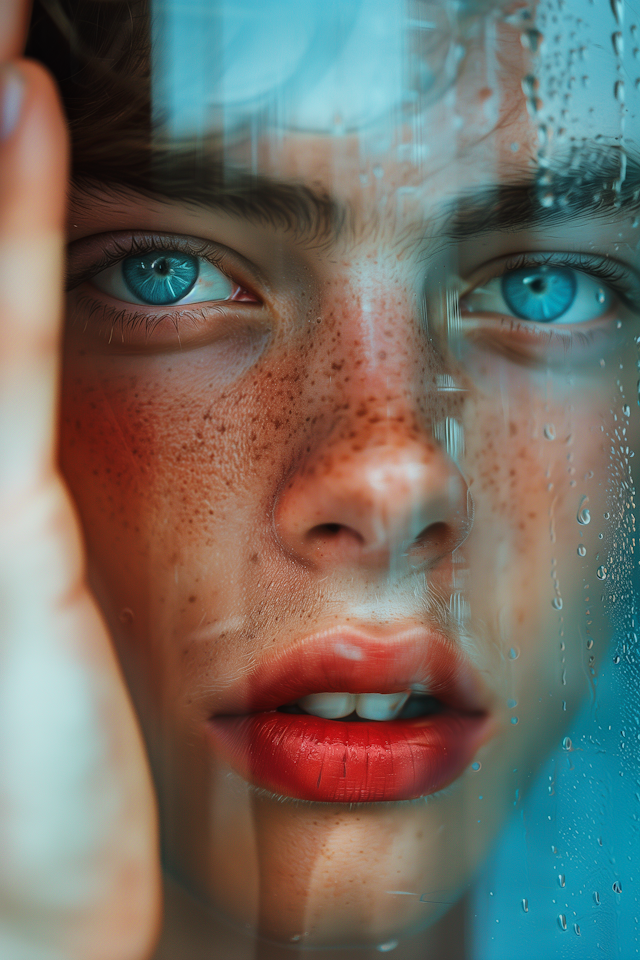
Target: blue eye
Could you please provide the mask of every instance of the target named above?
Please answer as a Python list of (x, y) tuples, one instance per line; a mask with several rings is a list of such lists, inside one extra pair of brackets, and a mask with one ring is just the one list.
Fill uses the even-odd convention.
[(169, 305), (177, 302), (190, 293), (199, 277), (199, 265), (195, 257), (179, 252), (164, 253), (152, 251), (145, 254), (126, 258), (122, 263), (122, 275), (128, 289), (138, 300), (151, 305)]
[[(539, 324), (575, 325), (606, 317), (618, 300), (613, 290), (586, 269), (577, 269), (563, 264), (535, 263), (525, 266), (516, 267), (486, 281), (463, 296), (460, 301), (461, 309), (468, 315), (499, 315)], [(596, 272), (597, 264), (591, 268)]]
[(155, 307), (228, 300), (233, 299), (240, 291), (239, 287), (207, 259), (178, 250), (152, 250), (130, 255), (92, 277), (91, 284), (100, 290), (123, 302)]
[(561, 267), (542, 265), (529, 268), (524, 268), (505, 273), (501, 279), (501, 292), (506, 303), (516, 317), (537, 322), (549, 322), (559, 318), (568, 311), (575, 301), (577, 290), (577, 281), (573, 270)]

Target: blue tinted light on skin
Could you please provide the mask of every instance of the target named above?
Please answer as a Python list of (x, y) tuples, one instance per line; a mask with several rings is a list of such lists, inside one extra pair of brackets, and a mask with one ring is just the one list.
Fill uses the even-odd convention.
[(566, 268), (541, 265), (537, 267), (527, 267), (507, 273), (502, 277), (501, 284), (502, 295), (514, 315), (522, 319), (538, 322), (548, 322), (558, 319), (569, 310), (575, 300), (577, 289), (577, 284), (574, 271)]
[(152, 305), (166, 305), (176, 303), (190, 293), (198, 278), (199, 272), (198, 261), (190, 255), (178, 252), (172, 253), (160, 253), (153, 251), (145, 254), (126, 258), (122, 264), (123, 277), (127, 287), (134, 296), (144, 303)]

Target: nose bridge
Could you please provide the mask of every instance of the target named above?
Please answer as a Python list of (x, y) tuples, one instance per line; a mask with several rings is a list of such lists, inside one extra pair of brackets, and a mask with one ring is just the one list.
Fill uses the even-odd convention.
[(275, 517), (279, 535), (291, 549), (309, 559), (324, 558), (323, 562), (345, 560), (381, 563), (438, 528), (439, 547), (464, 539), (467, 523), (467, 489), (459, 470), (435, 436), (443, 432), (437, 427), (453, 417), (460, 397), (452, 392), (440, 393), (436, 359), (424, 338), (418, 337), (417, 325), (408, 320), (409, 304), (399, 296), (377, 296), (370, 288), (364, 301), (351, 298), (344, 307), (348, 312), (340, 326), (338, 310), (323, 331), (324, 349), (318, 349), (313, 381), (316, 385), (324, 369), (324, 386), (312, 401), (321, 414), (305, 437), (305, 447), (279, 497)]
[(331, 367), (336, 373), (335, 386), (345, 392), (345, 399), (366, 404), (371, 409), (377, 400), (385, 412), (399, 390), (405, 396), (417, 378), (423, 380), (425, 373), (433, 373), (434, 356), (427, 340), (419, 333), (416, 309), (410, 283), (376, 269), (379, 261), (374, 261), (352, 272), (356, 275), (347, 277), (337, 297), (328, 299), (327, 306), (332, 322), (324, 329), (330, 338), (329, 352), (333, 354)]

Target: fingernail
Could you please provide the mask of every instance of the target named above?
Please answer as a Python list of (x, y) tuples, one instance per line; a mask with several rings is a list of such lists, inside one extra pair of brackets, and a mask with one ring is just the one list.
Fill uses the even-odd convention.
[(16, 128), (20, 118), (21, 111), (24, 94), (24, 82), (18, 70), (13, 67), (4, 65), (0, 70), (0, 140), (7, 140), (12, 134)]

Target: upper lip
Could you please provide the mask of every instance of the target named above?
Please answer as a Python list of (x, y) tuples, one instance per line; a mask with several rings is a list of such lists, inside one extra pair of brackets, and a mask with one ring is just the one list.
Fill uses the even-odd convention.
[(244, 678), (235, 681), (216, 697), (213, 716), (236, 715), (272, 710), (309, 694), (326, 692), (391, 693), (410, 689), (431, 694), (453, 709), (471, 713), (485, 712), (488, 708), (487, 695), (479, 675), (457, 643), (445, 637), (441, 632), (422, 626), (389, 629), (363, 628), (337, 627), (303, 638), (279, 651), (265, 655)]

